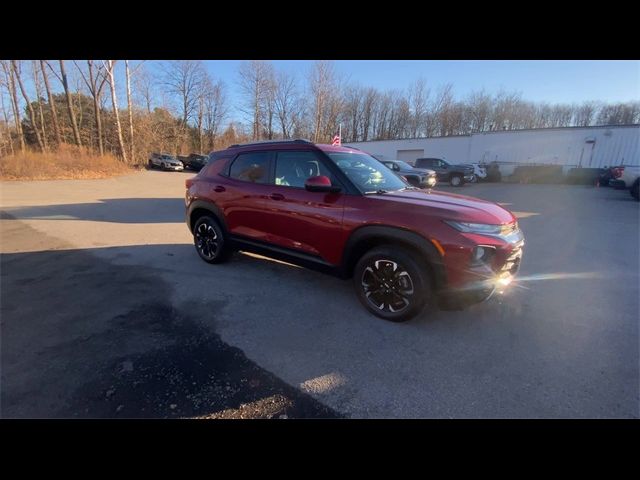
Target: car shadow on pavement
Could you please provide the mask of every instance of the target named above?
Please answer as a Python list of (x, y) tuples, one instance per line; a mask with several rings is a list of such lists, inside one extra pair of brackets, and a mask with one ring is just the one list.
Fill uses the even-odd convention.
[[(341, 416), (308, 395), (285, 383), (247, 358), (242, 351), (223, 342), (216, 333), (200, 324), (189, 313), (176, 310), (169, 301), (172, 288), (154, 267), (119, 264), (83, 249), (0, 254), (1, 270), (2, 385), (0, 417), (5, 418), (147, 418), (188, 417), (223, 418), (331, 418)], [(121, 259), (138, 255), (138, 250), (184, 248), (188, 245), (151, 245), (107, 249), (112, 258)], [(213, 316), (224, 307), (224, 299), (214, 299), (208, 303), (208, 315)], [(26, 235), (32, 230), (24, 225)]]
[(2, 218), (14, 218), (20, 220), (36, 219), (45, 220), (77, 220), (122, 223), (180, 223), (185, 221), (185, 203), (183, 198), (116, 198), (114, 199), (102, 199), (94, 203), (85, 203), (16, 207), (3, 207)]

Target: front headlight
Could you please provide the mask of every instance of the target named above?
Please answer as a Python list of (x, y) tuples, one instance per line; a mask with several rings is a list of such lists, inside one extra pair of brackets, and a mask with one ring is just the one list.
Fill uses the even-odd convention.
[(445, 220), (446, 223), (459, 231), (467, 233), (472, 233), (497, 237), (509, 243), (518, 243), (524, 239), (522, 232), (519, 228), (517, 222), (502, 225), (486, 224), (460, 222)]
[(504, 226), (502, 225), (483, 224), (477, 223), (471, 223), (451, 221), (445, 221), (445, 223), (462, 232), (469, 233), (473, 233), (493, 235), (500, 235), (503, 231)]

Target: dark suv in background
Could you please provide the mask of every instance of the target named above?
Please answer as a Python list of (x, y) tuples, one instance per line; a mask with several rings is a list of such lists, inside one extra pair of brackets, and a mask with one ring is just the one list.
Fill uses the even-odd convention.
[(456, 187), (461, 187), (466, 182), (472, 182), (474, 179), (474, 169), (473, 165), (462, 164), (458, 165), (453, 165), (443, 159), (435, 158), (418, 158), (415, 162), (414, 166), (418, 168), (423, 168), (435, 170), (438, 182), (447, 182)]
[(514, 214), (494, 203), (469, 197), (412, 187), (373, 157), (354, 148), (315, 144), (304, 140), (236, 144), (223, 151), (211, 152), (209, 163), (194, 177), (186, 180), (186, 223), (193, 235), (196, 251), (203, 261), (215, 264), (226, 260), (233, 250), (245, 250), (339, 275), (344, 278), (352, 277), (358, 298), (368, 311), (387, 320), (402, 321), (417, 315), (428, 305), (455, 303), (457, 307), (485, 300), (497, 289), (506, 287), (519, 268), (524, 240)]
[(187, 156), (180, 156), (176, 157), (183, 163), (185, 169), (189, 169), (191, 170), (198, 171), (203, 168), (207, 161), (209, 156), (205, 155), (192, 153)]
[(404, 177), (412, 185), (421, 188), (431, 188), (435, 185), (437, 180), (435, 171), (422, 168), (416, 168), (405, 162), (396, 160), (380, 160), (383, 164), (389, 168), (395, 173)]

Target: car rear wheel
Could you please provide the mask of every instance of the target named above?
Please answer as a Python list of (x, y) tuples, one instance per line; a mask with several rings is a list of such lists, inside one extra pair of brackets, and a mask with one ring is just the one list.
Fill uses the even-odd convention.
[(193, 230), (194, 240), (194, 244), (199, 256), (205, 261), (213, 264), (220, 263), (228, 259), (231, 252), (226, 244), (224, 234), (217, 221), (209, 215), (204, 215), (197, 220)]
[(450, 185), (456, 187), (461, 187), (464, 183), (464, 178), (460, 175), (455, 174), (457, 175), (452, 175), (450, 179)]
[(375, 315), (388, 321), (401, 322), (411, 319), (422, 311), (431, 298), (431, 283), (429, 275), (424, 267), (412, 253), (400, 247), (390, 246), (375, 247), (365, 254), (358, 262), (354, 271), (354, 285), (359, 299), (365, 308)]

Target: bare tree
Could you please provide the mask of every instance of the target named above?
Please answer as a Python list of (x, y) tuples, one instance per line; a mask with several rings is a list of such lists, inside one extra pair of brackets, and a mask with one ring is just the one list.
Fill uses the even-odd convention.
[(70, 90), (69, 89), (68, 80), (64, 64), (64, 60), (59, 60), (60, 75), (49, 65), (51, 70), (61, 82), (64, 88), (67, 105), (68, 113), (73, 132), (75, 142), (77, 146), (82, 146), (80, 134), (73, 106), (73, 103)]
[(88, 76), (86, 76), (78, 64), (74, 62), (92, 97), (93, 101), (96, 132), (99, 154), (104, 155), (103, 137), (100, 102), (101, 95), (108, 78), (103, 63), (99, 64), (93, 60), (87, 60)]
[(23, 84), (21, 76), (21, 72), (19, 66), (18, 61), (12, 59), (11, 64), (13, 71), (13, 73), (21, 91), (23, 97), (27, 105), (27, 109), (29, 113), (30, 121), (40, 150), (44, 151), (45, 149), (37, 124), (35, 112)]
[(45, 66), (45, 61), (40, 59), (40, 67), (45, 87), (47, 94), (47, 98), (51, 112), (52, 121), (55, 138), (58, 145), (62, 143), (62, 140), (58, 122), (57, 113), (54, 99), (52, 95)]
[(13, 68), (9, 61), (2, 61), (2, 66), (5, 73), (6, 81), (11, 101), (16, 131), (20, 141), (21, 151), (25, 152), (25, 141), (22, 126), (20, 110), (16, 89)]
[(116, 92), (114, 69), (115, 64), (115, 60), (107, 60), (105, 66), (105, 70), (109, 80), (110, 86), (113, 110), (114, 111), (116, 127), (118, 137), (119, 151), (120, 155), (125, 163), (127, 162), (127, 154), (123, 137), (118, 108)]
[(204, 68), (201, 61), (184, 60), (180, 61), (171, 61), (166, 63), (163, 68), (164, 72), (163, 84), (167, 89), (170, 94), (176, 95), (179, 99), (183, 127), (186, 127), (189, 120), (197, 113), (199, 98), (202, 88), (202, 84), (204, 80)]
[(261, 136), (260, 127), (263, 116), (263, 109), (268, 92), (271, 87), (272, 67), (268, 62), (252, 60), (242, 63), (239, 70), (240, 85), (240, 89), (245, 101), (241, 111), (246, 114), (251, 118), (252, 128), (252, 140), (258, 140)]
[[(7, 141), (12, 155), (15, 154), (13, 143), (11, 136), (11, 131), (9, 125), (10, 125), (9, 120), (5, 106), (4, 99), (4, 91), (0, 89), (0, 107), (3, 113), (4, 125), (6, 131)], [(0, 87), (5, 86), (5, 82), (0, 77)]]
[(38, 108), (40, 121), (40, 125), (42, 136), (43, 145), (45, 150), (49, 149), (48, 148), (47, 135), (45, 127), (45, 122), (44, 115), (41, 98), (41, 86), (39, 78), (37, 63), (34, 59), (32, 62), (32, 72), (34, 84), (36, 92), (36, 101)]
[(226, 118), (228, 111), (228, 107), (225, 92), (225, 86), (223, 82), (219, 81), (214, 84), (208, 76), (207, 81), (207, 87), (204, 96), (204, 122), (205, 130), (209, 139), (209, 148), (215, 149), (216, 140), (222, 121)]
[(275, 78), (274, 101), (275, 114), (278, 120), (283, 138), (290, 138), (292, 133), (296, 110), (296, 108), (299, 104), (295, 77), (287, 72), (282, 71), (277, 73)]
[(149, 114), (152, 112), (152, 107), (153, 99), (155, 94), (154, 90), (156, 85), (155, 76), (151, 75), (146, 67), (142, 64), (140, 64), (136, 72), (132, 72), (133, 81), (136, 93), (141, 99), (144, 106)]
[(309, 75), (309, 82), (312, 101), (313, 135), (314, 142), (319, 142), (324, 135), (329, 131), (336, 129), (338, 125), (332, 125), (331, 122), (336, 120), (335, 107), (339, 102), (337, 98), (337, 86), (338, 80), (332, 63), (328, 61), (316, 61), (313, 66)]
[(132, 100), (131, 93), (130, 78), (129, 61), (125, 59), (126, 90), (127, 92), (127, 103), (129, 126), (130, 155), (130, 157), (133, 161), (134, 158), (134, 137)]
[(469, 128), (471, 132), (482, 132), (488, 130), (488, 124), (491, 116), (492, 100), (490, 95), (483, 90), (471, 92), (466, 101), (467, 106), (469, 110), (469, 119), (470, 123)]
[(426, 87), (426, 83), (423, 78), (419, 78), (409, 87), (409, 101), (412, 111), (412, 129), (411, 136), (414, 138), (420, 136), (420, 128), (426, 121), (427, 107), (430, 90)]

